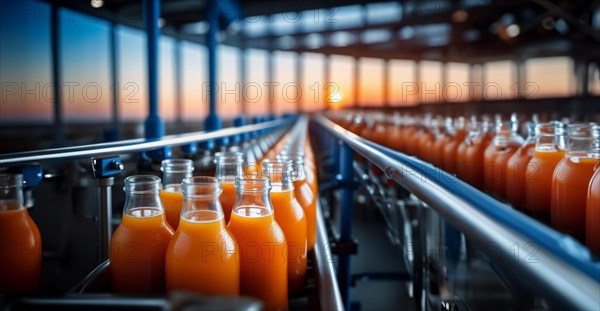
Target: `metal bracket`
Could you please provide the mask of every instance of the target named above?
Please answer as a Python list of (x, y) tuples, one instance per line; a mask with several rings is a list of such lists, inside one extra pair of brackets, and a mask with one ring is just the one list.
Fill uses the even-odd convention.
[(95, 178), (104, 178), (113, 176), (117, 175), (124, 169), (124, 165), (121, 163), (119, 155), (112, 157), (92, 158), (92, 170)]

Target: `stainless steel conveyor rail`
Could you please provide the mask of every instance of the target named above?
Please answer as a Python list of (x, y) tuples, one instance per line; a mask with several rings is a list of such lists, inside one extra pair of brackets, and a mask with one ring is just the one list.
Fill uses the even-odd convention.
[[(526, 285), (534, 292), (547, 300), (558, 309), (597, 310), (600, 305), (600, 264), (593, 262), (587, 249), (571, 238), (541, 225), (507, 206), (491, 199), (484, 199), (481, 192), (454, 178), (452, 187), (445, 179), (435, 177), (432, 166), (381, 146), (362, 138), (334, 123), (320, 114), (312, 118), (320, 129), (330, 134), (386, 173), (387, 176), (411, 192), (441, 215), (447, 221), (464, 234), (466, 238), (480, 245), (495, 245), (502, 254), (493, 260), (492, 264), (505, 275)], [(515, 252), (509, 247), (515, 243), (522, 245), (533, 244), (537, 246), (536, 261), (531, 263), (526, 252)]]
[(61, 161), (72, 160), (105, 155), (118, 155), (148, 151), (164, 147), (180, 146), (193, 143), (198, 143), (252, 132), (272, 129), (290, 123), (293, 119), (285, 119), (278, 120), (238, 127), (227, 128), (215, 131), (207, 132), (202, 131), (182, 134), (169, 135), (158, 139), (137, 139), (106, 143), (50, 149), (43, 150), (5, 154), (0, 154), (0, 166), (42, 161)]

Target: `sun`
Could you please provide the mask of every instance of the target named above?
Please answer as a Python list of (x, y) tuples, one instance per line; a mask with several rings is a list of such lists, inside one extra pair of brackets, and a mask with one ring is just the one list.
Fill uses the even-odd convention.
[(334, 109), (340, 108), (342, 104), (342, 100), (343, 98), (341, 93), (339, 92), (335, 92), (329, 96), (329, 99), (328, 103), (331, 108)]

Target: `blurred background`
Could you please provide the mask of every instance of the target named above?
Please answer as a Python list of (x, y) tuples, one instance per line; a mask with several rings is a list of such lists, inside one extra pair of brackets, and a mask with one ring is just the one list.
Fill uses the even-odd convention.
[[(221, 27), (217, 55), (218, 113), (226, 121), (243, 113), (247, 116), (363, 106), (413, 107), (419, 104), (571, 98), (600, 95), (599, 50), (600, 10), (598, 1), (503, 1), (481, 0), (457, 1), (409, 1), (385, 2), (364, 1), (306, 1), (290, 4), (279, 1), (239, 1), (243, 16)], [(141, 1), (120, 0), (65, 1), (9, 0), (0, 2), (0, 76), (2, 97), (0, 101), (0, 153), (116, 139), (115, 127), (121, 128), (119, 138), (141, 137), (141, 123), (147, 115), (148, 97), (146, 38), (142, 22)], [(205, 1), (173, 0), (162, 1), (159, 48), (159, 111), (170, 134), (182, 129), (199, 130), (208, 113), (207, 64)], [(56, 118), (65, 131), (58, 137), (48, 130)], [(11, 136), (24, 138), (9, 143)]]

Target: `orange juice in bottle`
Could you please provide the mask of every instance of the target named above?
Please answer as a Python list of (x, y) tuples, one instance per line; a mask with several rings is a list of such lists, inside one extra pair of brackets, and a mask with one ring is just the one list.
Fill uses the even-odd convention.
[(159, 196), (159, 191), (161, 187), (160, 178), (146, 175), (138, 175), (125, 178), (125, 188), (126, 196), (122, 222), (113, 234), (110, 245), (110, 267), (113, 290), (118, 293), (129, 294), (140, 294), (163, 293), (165, 289), (165, 256), (168, 245), (173, 234), (173, 230), (167, 222)]
[(389, 120), (388, 129), (386, 136), (385, 146), (392, 149), (399, 151), (401, 150), (401, 123), (401, 119), (399, 113), (395, 112)]
[(443, 145), (442, 158), (442, 163), (444, 170), (450, 173), (457, 174), (457, 150), (459, 146), (464, 140), (468, 133), (465, 127), (465, 121), (464, 117), (459, 117), (454, 119), (452, 124), (451, 122), (451, 128), (447, 128), (449, 138), (448, 142)]
[(553, 175), (551, 193), (551, 224), (556, 229), (572, 236), (585, 243), (586, 227), (586, 205), (588, 188), (595, 169), (600, 159), (599, 141), (600, 137), (600, 128), (593, 123), (568, 124), (568, 145), (566, 156), (557, 164)]
[(432, 130), (433, 125), (434, 121), (430, 115), (426, 115), (421, 121), (421, 129), (416, 140), (416, 144), (414, 152), (416, 156), (425, 161), (428, 161), (429, 150), (428, 150), (434, 138)]
[(219, 198), (224, 215), (225, 223), (229, 222), (231, 212), (236, 196), (234, 185), (236, 176), (243, 174), (243, 154), (240, 152), (217, 152), (215, 155), (216, 171), (215, 176), (221, 184), (223, 191)]
[(240, 287), (240, 274), (239, 247), (236, 240), (227, 228), (224, 219), (219, 200), (222, 191), (217, 179), (205, 176), (197, 176), (184, 179), (182, 185), (182, 192), (184, 196), (184, 203), (182, 208), (180, 224), (168, 246), (166, 254), (166, 285), (167, 291), (181, 290), (188, 291), (204, 295), (239, 295)]
[(490, 129), (490, 125), (489, 122), (485, 120), (481, 122), (473, 121), (471, 130), (465, 139), (462, 157), (459, 162), (458, 177), (475, 187), (481, 189), (483, 185), (483, 170), (484, 152), (488, 145), (490, 144), (493, 133)]
[(536, 144), (533, 156), (527, 165), (525, 177), (525, 209), (533, 216), (544, 222), (549, 222), (550, 218), (550, 210), (552, 181), (552, 177), (555, 167), (563, 159), (565, 152), (565, 136), (564, 125), (559, 122), (550, 122), (536, 125)]
[(496, 123), (496, 134), (484, 152), (484, 189), (497, 197), (504, 199), (506, 198), (506, 183), (507, 175), (506, 166), (509, 159), (523, 143), (523, 138), (517, 133), (518, 127), (516, 117), (509, 121)]
[(440, 122), (436, 128), (435, 134), (435, 138), (433, 142), (429, 151), (430, 157), (430, 162), (434, 165), (439, 168), (443, 167), (443, 160), (444, 154), (443, 150), (445, 145), (449, 143), (451, 139), (452, 127), (452, 119), (447, 117), (442, 125), (440, 120), (437, 121)]
[[(292, 160), (293, 166), (293, 173), (294, 195), (300, 205), (303, 209), (306, 218), (307, 228), (307, 247), (308, 251), (313, 249), (316, 238), (316, 208), (317, 198), (307, 181), (304, 160), (305, 156), (301, 153), (296, 153)], [(277, 159), (280, 161), (288, 161), (290, 156), (282, 155)]]
[(600, 164), (597, 164), (595, 168), (595, 172), (588, 187), (586, 206), (586, 244), (591, 251), (598, 256), (600, 256)]
[(192, 160), (186, 159), (168, 159), (161, 162), (161, 170), (163, 173), (163, 187), (160, 191), (160, 196), (165, 212), (166, 218), (171, 227), (176, 230), (178, 226), (183, 202), (183, 196), (180, 190), (181, 181), (185, 178), (191, 177), (194, 169)]
[(527, 166), (534, 154), (536, 138), (535, 129), (536, 124), (532, 122), (527, 122), (526, 126), (528, 135), (525, 141), (509, 159), (506, 165), (506, 198), (514, 208), (523, 209), (525, 202), (525, 179)]
[(290, 293), (296, 293), (300, 291), (304, 288), (306, 276), (307, 258), (307, 228), (306, 217), (302, 208), (296, 199), (294, 193), (294, 186), (292, 180), (293, 171), (291, 161), (281, 162), (275, 162), (265, 161), (263, 164), (263, 169), (266, 175), (268, 175), (272, 185), (270, 196), (274, 211), (276, 221), (281, 227), (285, 235), (287, 243), (288, 277), (288, 286)]
[(287, 259), (286, 238), (281, 228), (276, 222), (269, 195), (270, 184), (268, 176), (258, 175), (236, 176), (236, 198), (228, 227), (237, 239), (240, 249), (240, 294), (246, 295), (261, 299), (265, 305), (265, 310), (288, 310), (288, 263)]
[(0, 294), (18, 294), (35, 292), (39, 290), (40, 285), (42, 260), (41, 237), (38, 228), (23, 204), (23, 176), (19, 174), (0, 174)]

